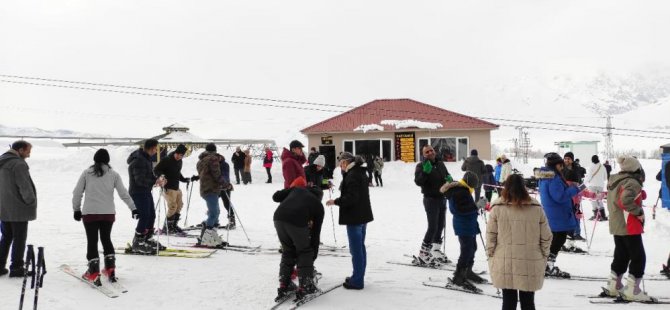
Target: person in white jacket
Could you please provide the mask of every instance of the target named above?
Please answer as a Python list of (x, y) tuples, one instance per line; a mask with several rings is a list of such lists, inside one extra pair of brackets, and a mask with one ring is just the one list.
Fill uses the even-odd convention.
[[(109, 153), (104, 149), (99, 149), (94, 156), (94, 164), (88, 168), (82, 173), (74, 190), (72, 201), (75, 221), (83, 221), (87, 239), (87, 249), (88, 271), (82, 276), (87, 280), (96, 284), (100, 285), (100, 266), (98, 250), (98, 236), (102, 242), (105, 268), (102, 273), (112, 282), (116, 282), (115, 269), (115, 251), (111, 239), (111, 231), (115, 218), (114, 189), (131, 211), (133, 218), (137, 219), (138, 214), (135, 205), (122, 181), (120, 175), (109, 166), (110, 158)], [(82, 208), (82, 196), (85, 200)]]
[(503, 184), (506, 180), (513, 172), (513, 168), (511, 163), (509, 159), (504, 155), (505, 154), (501, 155), (502, 166), (501, 171), (500, 178), (501, 179), (497, 180), (500, 184)]
[(591, 159), (592, 164), (589, 168), (585, 177), (585, 182), (589, 190), (596, 195), (596, 199), (591, 200), (593, 215), (589, 220), (595, 220), (606, 221), (608, 220), (602, 199), (597, 199), (603, 191), (607, 178), (607, 172), (605, 167), (599, 160), (598, 155), (593, 155)]

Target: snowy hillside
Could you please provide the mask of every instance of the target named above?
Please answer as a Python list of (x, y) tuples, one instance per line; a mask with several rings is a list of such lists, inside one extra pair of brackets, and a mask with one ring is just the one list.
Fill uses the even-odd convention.
[[(38, 192), (38, 220), (30, 223), (28, 242), (46, 247), (47, 274), (40, 295), (40, 309), (260, 309), (269, 308), (276, 293), (279, 254), (249, 255), (237, 252), (220, 251), (205, 259), (194, 259), (161, 257), (117, 256), (118, 275), (129, 292), (115, 299), (110, 299), (58, 270), (57, 266), (66, 263), (85, 270), (85, 236), (82, 224), (72, 219), (71, 192), (81, 171), (91, 164), (94, 150), (38, 146), (28, 161)], [(307, 305), (304, 309), (432, 309), (446, 306), (459, 309), (496, 309), (500, 307), (501, 300), (422, 286), (421, 282), (433, 277), (451, 277), (450, 272), (387, 264), (391, 260), (409, 260), (402, 254), (417, 254), (426, 226), (419, 188), (413, 184), (414, 164), (388, 163), (384, 169), (385, 188), (370, 188), (375, 221), (368, 226), (368, 263), (365, 289), (361, 291), (336, 290)], [(247, 244), (241, 225), (245, 228), (253, 244), (272, 249), (278, 245), (272, 222), (272, 216), (276, 206), (269, 197), (282, 185), (280, 165), (273, 166), (274, 184), (264, 184), (264, 172), (258, 160), (253, 165), (253, 185), (237, 186), (231, 197), (239, 213), (238, 228), (230, 233), (229, 242), (241, 245)], [(596, 293), (604, 283), (560, 280), (546, 280), (544, 288), (536, 294), (537, 309), (563, 309), (568, 308), (605, 309), (610, 307), (591, 305), (587, 299), (573, 295)], [(598, 223), (592, 251), (605, 256), (559, 255), (557, 264), (563, 269), (576, 275), (608, 276), (613, 244), (605, 223)], [(657, 274), (670, 249), (670, 213), (660, 210), (656, 220), (648, 222), (644, 239), (647, 251), (647, 274)], [(352, 272), (350, 258), (321, 256), (314, 264), (323, 273), (322, 286), (340, 283)], [(122, 246), (131, 240), (135, 223), (125, 205), (117, 198), (117, 219), (112, 235), (115, 246)], [(19, 299), (21, 280), (2, 277), (0, 281), (0, 309), (15, 309)], [(322, 242), (328, 245), (346, 245), (346, 232), (342, 226), (335, 225), (335, 242), (330, 213), (327, 208), (322, 233)], [(188, 220), (191, 225), (205, 218), (205, 203), (199, 196), (197, 182), (194, 187)], [(121, 174), (127, 186), (126, 158), (131, 148), (113, 148), (111, 165)], [(458, 244), (451, 228), (452, 215), (448, 215), (447, 240), (447, 255), (453, 259), (457, 258)], [(646, 289), (653, 295), (669, 295), (668, 282), (646, 281)], [(189, 156), (184, 163), (183, 173), (186, 177), (195, 173), (196, 156)], [(476, 255), (475, 270), (487, 270), (487, 264), (480, 244)], [(650, 197), (646, 204), (653, 205), (659, 184), (652, 180), (646, 186)], [(646, 170), (655, 173), (660, 165), (659, 161), (643, 161)], [(185, 243), (193, 240), (161, 237), (161, 241), (170, 244)], [(460, 163), (451, 163), (447, 168), (457, 177), (461, 176)], [(514, 166), (526, 173), (540, 162)], [(627, 305), (626, 309), (645, 309), (655, 306)], [(482, 286), (486, 292), (494, 293), (495, 289), (489, 286)], [(590, 237), (594, 222), (587, 222)], [(32, 292), (27, 299), (32, 302)], [(334, 220), (337, 224), (336, 207)], [(479, 226), (484, 227), (483, 218)]]

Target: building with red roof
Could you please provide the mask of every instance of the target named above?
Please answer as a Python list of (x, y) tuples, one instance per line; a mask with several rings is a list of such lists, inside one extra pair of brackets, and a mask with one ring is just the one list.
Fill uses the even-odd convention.
[(491, 131), (497, 129), (498, 125), (473, 117), (457, 113), (410, 99), (378, 99), (303, 129), (301, 132), (307, 136), (309, 147), (314, 147), (327, 158), (327, 165), (334, 167), (336, 155), (343, 151), (347, 151), (357, 155), (378, 155), (387, 161), (402, 160), (408, 162), (421, 161), (420, 149), (427, 144), (431, 144), (442, 159), (446, 161), (456, 161), (468, 156), (471, 149), (477, 149), (481, 159), (491, 159)]

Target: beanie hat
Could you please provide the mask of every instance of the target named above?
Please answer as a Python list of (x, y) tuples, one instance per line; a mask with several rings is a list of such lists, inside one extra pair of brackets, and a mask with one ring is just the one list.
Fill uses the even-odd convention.
[(572, 152), (568, 152), (562, 157), (567, 158), (571, 158), (574, 162), (575, 157), (573, 153)]
[(339, 159), (341, 161), (353, 162), (355, 159), (354, 155), (352, 153), (348, 152), (344, 152), (340, 154)]
[(176, 149), (175, 152), (175, 153), (179, 154), (183, 154), (182, 155), (186, 153), (187, 151), (187, 149), (185, 145), (181, 144), (179, 144)]
[(289, 145), (289, 149), (291, 149), (291, 150), (297, 147), (301, 148), (305, 147), (304, 146), (301, 142), (297, 140), (293, 140)]
[(110, 160), (110, 156), (107, 150), (103, 148), (100, 148), (94, 155), (94, 162), (97, 163), (109, 164)]
[(478, 186), (479, 182), (478, 176), (472, 172), (470, 171), (466, 171), (462, 179), (463, 180), (465, 184), (471, 188), (475, 188)]
[(478, 151), (476, 149), (472, 149), (470, 153), (471, 156), (478, 156)]
[(325, 157), (323, 155), (319, 155), (312, 163), (318, 166), (324, 167), (325, 165)]
[(600, 162), (599, 159), (599, 158), (597, 155), (593, 155), (591, 159), (592, 163), (596, 164)]
[(545, 166), (550, 168), (554, 168), (557, 164), (562, 163), (560, 164), (564, 163), (564, 161), (562, 157), (556, 153), (552, 152), (552, 153), (545, 154), (545, 160), (546, 158)]
[(216, 150), (216, 145), (212, 143), (206, 145), (205, 150), (209, 152), (216, 152), (217, 148)]
[(306, 181), (304, 177), (301, 176), (297, 178), (293, 180), (294, 181), (290, 184), (290, 188), (299, 187), (306, 187)]
[(624, 172), (635, 172), (641, 169), (641, 166), (638, 160), (638, 159), (637, 159), (631, 156), (626, 155), (617, 157), (617, 163), (619, 163), (621, 171)]

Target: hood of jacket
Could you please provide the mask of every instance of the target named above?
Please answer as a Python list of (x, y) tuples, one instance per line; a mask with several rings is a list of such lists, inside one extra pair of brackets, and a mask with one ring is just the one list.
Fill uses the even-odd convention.
[(21, 158), (16, 151), (12, 150), (9, 151), (1, 155), (0, 156), (0, 168), (14, 161), (21, 160)]
[(631, 179), (641, 184), (642, 186), (641, 178), (641, 174), (637, 173), (629, 172), (622, 172), (615, 174), (611, 175), (607, 187), (608, 191), (612, 191), (613, 190), (623, 181), (627, 179)]

